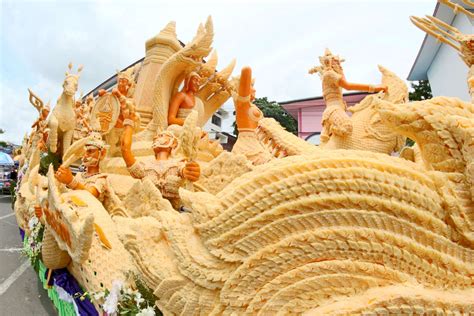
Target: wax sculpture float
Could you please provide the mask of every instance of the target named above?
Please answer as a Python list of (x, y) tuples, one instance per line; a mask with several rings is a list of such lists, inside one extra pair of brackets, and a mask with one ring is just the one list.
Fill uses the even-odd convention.
[[(31, 91), (30, 98), (40, 114), (23, 146), (22, 178), (18, 188), (15, 212), (19, 226), (30, 237), (36, 224), (45, 226), (40, 261), (51, 271), (66, 269), (82, 287), (82, 295), (98, 313), (118, 314), (127, 310), (134, 315), (240, 315), (457, 314), (467, 315), (474, 312), (474, 105), (449, 96), (408, 103), (408, 87), (395, 73), (379, 65), (382, 83), (376, 85), (351, 83), (342, 69), (342, 59), (327, 49), (310, 72), (320, 74), (326, 104), (320, 146), (314, 146), (286, 131), (275, 119), (265, 117), (254, 103), (257, 84), (249, 67), (241, 68), (239, 76), (231, 77), (235, 61), (217, 71), (217, 52), (211, 48), (214, 32), (211, 18), (198, 28), (194, 39), (182, 47), (177, 38), (173, 21), (146, 43), (146, 58), (140, 63), (118, 73), (117, 87), (75, 101), (80, 75), (66, 73), (63, 93), (52, 111)], [(232, 152), (227, 152), (201, 128), (228, 99), (234, 102), (239, 135)], [(372, 92), (358, 104), (347, 110), (342, 97), (342, 88)], [(417, 143), (412, 155), (398, 156), (407, 136)], [(461, 50), (468, 67), (474, 46), (461, 43)], [(413, 18), (417, 25), (428, 31), (432, 22)], [(41, 161), (54, 154), (58, 161), (45, 165)], [(79, 164), (85, 168), (74, 175)], [(137, 308), (126, 305), (132, 300)]]

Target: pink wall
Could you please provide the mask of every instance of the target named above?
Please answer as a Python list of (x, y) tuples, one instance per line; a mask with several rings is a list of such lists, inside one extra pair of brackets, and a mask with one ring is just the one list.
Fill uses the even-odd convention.
[[(280, 103), (284, 109), (298, 121), (298, 137), (305, 139), (309, 136), (317, 132), (321, 132), (322, 128), (321, 124), (322, 114), (325, 108), (325, 103), (323, 97), (314, 97), (316, 98), (311, 98), (291, 101), (281, 102)], [(344, 95), (344, 99), (348, 106), (354, 105), (364, 98), (369, 93), (361, 92), (349, 93)]]
[(322, 118), (322, 114), (324, 110), (325, 106), (323, 105), (318, 105), (313, 107), (301, 108), (299, 111), (300, 115), (300, 119), (298, 123), (298, 127), (299, 127), (298, 131), (299, 137), (304, 139), (308, 136), (317, 132), (321, 132), (322, 128), (321, 122)]

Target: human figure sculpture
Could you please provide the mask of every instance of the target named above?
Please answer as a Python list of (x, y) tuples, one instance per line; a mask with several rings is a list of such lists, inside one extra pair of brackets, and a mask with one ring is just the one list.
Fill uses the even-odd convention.
[(72, 142), (76, 123), (74, 108), (75, 103), (74, 100), (74, 96), (78, 88), (78, 82), (82, 69), (82, 65), (78, 69), (78, 74), (72, 74), (68, 72), (72, 70), (72, 64), (69, 64), (69, 71), (65, 73), (67, 74), (63, 84), (63, 92), (59, 98), (55, 107), (49, 119), (48, 124), (50, 129), (49, 138), (49, 148), (52, 153), (56, 153), (60, 147), (61, 148), (60, 155), (67, 151)]
[(36, 129), (35, 133), (36, 133), (35, 137), (37, 138), (37, 147), (42, 152), (47, 150), (46, 146), (46, 142), (48, 138), (47, 122), (47, 118), (50, 112), (50, 109), (49, 105), (47, 105), (41, 109), (40, 115), (39, 117), (31, 127)]
[(90, 115), (92, 111), (93, 107), (95, 103), (95, 102), (94, 98), (92, 94), (91, 94), (87, 96), (86, 99), (84, 112), (90, 117)]
[(185, 179), (193, 182), (198, 181), (200, 174), (200, 167), (197, 162), (189, 161), (185, 161), (185, 159), (177, 159), (172, 157), (172, 151), (178, 146), (178, 141), (174, 134), (169, 131), (159, 131), (156, 135), (153, 141), (152, 147), (155, 154), (155, 161), (146, 164), (136, 160), (131, 150), (133, 130), (136, 117), (134, 112), (127, 109), (124, 112), (124, 131), (122, 136), (121, 147), (122, 155), (131, 176), (138, 179), (149, 178), (161, 192), (163, 196), (168, 199), (175, 208), (179, 208), (179, 195), (178, 191), (185, 183)]
[(85, 145), (85, 153), (82, 159), (82, 163), (86, 168), (85, 172), (78, 173), (74, 177), (69, 167), (60, 166), (55, 174), (56, 179), (60, 182), (67, 185), (70, 189), (77, 190), (87, 190), (100, 201), (103, 202), (106, 189), (106, 175), (101, 173), (99, 166), (100, 162), (106, 155), (105, 143), (103, 142), (100, 134), (96, 132), (92, 132), (92, 137)]
[(37, 131), (44, 131), (44, 128), (45, 130), (47, 126), (47, 122), (46, 120), (50, 112), (50, 109), (49, 104), (46, 104), (40, 111), (38, 119), (32, 124), (31, 128), (36, 128)]
[[(117, 87), (112, 90), (112, 94), (113, 94), (119, 99), (122, 109), (126, 108), (133, 109), (135, 108), (134, 100), (133, 102), (134, 82), (133, 75), (134, 67), (133, 67), (121, 72), (117, 70)], [(121, 113), (115, 125), (116, 128), (123, 128), (123, 114)], [(106, 95), (106, 90), (102, 89), (97, 93), (101, 96)]]
[(29, 100), (32, 105), (38, 110), (39, 116), (37, 120), (33, 123), (31, 127), (33, 131), (31, 139), (32, 144), (42, 151), (46, 151), (46, 143), (48, 135), (47, 126), (48, 124), (47, 119), (50, 112), (50, 108), (49, 103), (45, 105), (43, 101), (28, 88), (29, 94)]
[(75, 105), (74, 109), (76, 117), (77, 118), (79, 114), (82, 110), (81, 109), (82, 105), (82, 101), (81, 98), (80, 98), (75, 101)]
[(76, 103), (75, 111), (76, 117), (76, 124), (75, 137), (74, 135), (75, 140), (82, 138), (87, 136), (91, 130), (91, 128), (89, 122), (89, 115), (87, 107), (87, 105), (80, 100), (77, 100)]
[(204, 112), (204, 106), (202, 100), (195, 96), (196, 93), (199, 89), (201, 78), (198, 73), (192, 72), (186, 77), (183, 90), (175, 94), (171, 99), (168, 111), (168, 125), (176, 124), (182, 126), (186, 117), (187, 117), (192, 110), (196, 110), (198, 112), (199, 120), (200, 122)]
[(90, 125), (90, 115), (87, 108), (83, 107), (82, 109), (81, 124), (82, 122), (81, 136), (83, 137), (87, 136), (87, 135), (92, 129)]
[[(110, 146), (110, 155), (115, 156), (120, 153), (120, 137), (123, 132), (123, 110), (128, 109), (134, 112), (135, 104), (133, 99), (134, 83), (133, 75), (134, 67), (133, 67), (121, 72), (117, 72), (117, 87), (112, 90), (112, 94), (120, 101), (120, 113), (113, 128), (105, 136), (106, 141)], [(112, 116), (112, 109), (105, 110), (97, 114), (100, 116), (99, 121), (106, 123), (110, 123)], [(99, 96), (104, 96), (107, 92), (103, 89), (99, 91)], [(138, 115), (136, 120), (139, 120)], [(139, 125), (139, 122), (135, 123)]]
[(355, 90), (371, 92), (387, 91), (387, 87), (380, 85), (374, 85), (351, 83), (346, 80), (341, 64), (344, 60), (339, 57), (334, 55), (327, 48), (324, 55), (319, 58), (321, 65), (317, 67), (314, 67), (309, 70), (309, 74), (318, 73), (321, 77), (322, 83), (323, 97), (326, 103), (326, 108), (323, 113), (322, 122), (323, 129), (320, 136), (321, 144), (325, 144), (333, 134), (343, 137), (351, 134), (353, 127), (350, 119), (346, 112), (347, 108), (346, 104), (343, 98), (343, 94), (342, 89), (351, 90)]
[(254, 165), (262, 164), (272, 159), (272, 155), (264, 148), (258, 139), (256, 133), (259, 120), (263, 118), (263, 114), (259, 108), (251, 102), (255, 99), (255, 90), (252, 83), (252, 73), (250, 67), (244, 67), (241, 72), (240, 81), (238, 87), (238, 95), (234, 96), (234, 101), (236, 113), (236, 122), (239, 133), (237, 140), (233, 147), (232, 152), (245, 155)]

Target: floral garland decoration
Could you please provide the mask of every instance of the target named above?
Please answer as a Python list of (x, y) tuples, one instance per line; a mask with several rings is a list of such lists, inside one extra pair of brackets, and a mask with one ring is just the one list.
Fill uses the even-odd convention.
[(163, 314), (154, 306), (154, 300), (153, 296), (149, 297), (147, 289), (144, 294), (143, 292), (146, 287), (143, 283), (135, 277), (135, 285), (138, 289), (134, 289), (125, 286), (122, 280), (114, 280), (112, 283), (112, 288), (110, 291), (107, 289), (103, 291), (86, 293), (82, 296), (89, 296), (94, 301), (100, 305), (106, 315), (111, 316), (122, 315), (145, 316), (158, 316)]
[(28, 168), (28, 162), (25, 162), (21, 169), (18, 171), (17, 180), (14, 186), (14, 189), (12, 193), (11, 191), (12, 199), (11, 205), (13, 209), (21, 186), (22, 180)]
[(43, 237), (44, 233), (44, 225), (40, 222), (36, 216), (32, 216), (28, 223), (29, 233), (25, 236), (26, 241), (21, 252), (29, 258), (33, 266), (36, 266), (40, 257), (41, 253)]

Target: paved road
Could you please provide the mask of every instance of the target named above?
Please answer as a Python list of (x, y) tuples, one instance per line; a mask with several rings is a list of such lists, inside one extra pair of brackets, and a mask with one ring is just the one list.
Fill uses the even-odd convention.
[(20, 250), (22, 246), (21, 239), (15, 217), (11, 208), (11, 200), (9, 196), (4, 195), (0, 195), (0, 316), (35, 315), (35, 316), (52, 315), (57, 315), (53, 305), (49, 299), (46, 292), (42, 287), (37, 275), (29, 263), (27, 258), (21, 255)]

